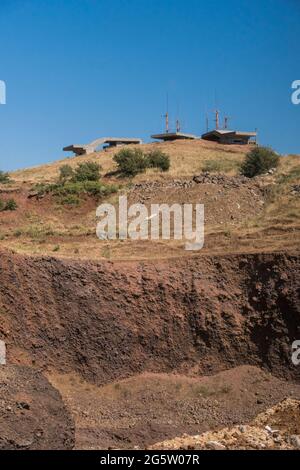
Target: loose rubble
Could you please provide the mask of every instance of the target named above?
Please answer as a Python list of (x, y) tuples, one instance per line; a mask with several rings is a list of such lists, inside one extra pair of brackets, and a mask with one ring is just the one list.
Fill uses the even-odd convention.
[[(207, 432), (200, 435), (192, 436), (183, 435), (182, 437), (167, 441), (151, 446), (151, 449), (183, 449), (214, 450), (286, 450), (300, 450), (300, 400), (287, 399), (257, 416), (250, 424), (235, 426), (231, 428), (225, 428), (219, 431)], [(297, 431), (299, 434), (291, 434), (295, 427), (295, 423), (298, 423)], [(268, 422), (273, 424), (264, 424)]]

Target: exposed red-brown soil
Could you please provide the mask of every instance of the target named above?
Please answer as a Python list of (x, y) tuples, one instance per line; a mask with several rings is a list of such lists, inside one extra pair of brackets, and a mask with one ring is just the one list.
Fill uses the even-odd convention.
[[(250, 366), (241, 366), (212, 376), (192, 378), (183, 375), (165, 374), (151, 374), (147, 373), (100, 387), (85, 382), (79, 376), (51, 374), (50, 379), (54, 386), (58, 388), (75, 417), (76, 429), (76, 447), (83, 449), (132, 448), (137, 447), (142, 448), (159, 441), (184, 434), (197, 434), (241, 423), (250, 422), (260, 412), (289, 396), (300, 399), (300, 386), (278, 379), (256, 367)], [(270, 419), (270, 425), (275, 420)]]
[(23, 366), (6, 365), (0, 367), (0, 449), (12, 450), (21, 449), (41, 450), (46, 449), (72, 449), (74, 445), (74, 423), (70, 413), (64, 404), (59, 393), (39, 371)]
[(220, 257), (201, 257), (161, 262), (101, 263), (67, 261), (51, 258), (30, 258), (3, 252), (0, 261), (0, 309), (1, 313), (0, 338), (7, 342), (9, 361), (28, 364), (61, 372), (76, 372), (89, 381), (101, 384), (143, 372), (175, 372), (202, 375), (244, 364), (258, 365), (270, 370), (274, 375), (299, 379), (300, 371), (291, 361), (291, 344), (299, 337), (300, 315), (299, 289), (300, 283), (299, 256), (286, 254), (240, 255)]

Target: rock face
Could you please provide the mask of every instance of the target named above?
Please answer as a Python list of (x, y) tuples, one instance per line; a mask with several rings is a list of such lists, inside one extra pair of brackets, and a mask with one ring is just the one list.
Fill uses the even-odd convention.
[(158, 372), (175, 371), (182, 374), (194, 367), (195, 374), (213, 373), (242, 364), (262, 365), (278, 376), (299, 379), (300, 369), (292, 364), (291, 345), (299, 336), (300, 314), (299, 290), (300, 258), (296, 255), (278, 253), (272, 254), (235, 255), (215, 257), (198, 256), (183, 260), (177, 259), (158, 262), (102, 263), (66, 261), (52, 258), (30, 258), (3, 252), (0, 258), (0, 338), (6, 342), (8, 363), (36, 364), (41, 368), (50, 368), (62, 372), (77, 372), (89, 381), (101, 384), (146, 371)]
[(0, 450), (71, 450), (74, 445), (74, 424), (70, 414), (66, 408), (59, 393), (40, 372), (28, 367), (6, 365), (8, 366), (0, 366)]

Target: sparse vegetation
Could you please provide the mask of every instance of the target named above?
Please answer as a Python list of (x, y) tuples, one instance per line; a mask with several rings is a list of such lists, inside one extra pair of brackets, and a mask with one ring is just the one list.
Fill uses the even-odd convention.
[(170, 159), (168, 155), (163, 152), (159, 150), (154, 150), (150, 152), (149, 152), (146, 157), (147, 161), (147, 167), (150, 168), (158, 168), (162, 170), (163, 171), (168, 171), (170, 167)]
[(80, 195), (87, 194), (98, 198), (107, 196), (118, 191), (119, 187), (116, 185), (109, 185), (99, 181), (100, 177), (100, 171), (101, 167), (96, 163), (88, 162), (79, 164), (74, 171), (70, 165), (64, 165), (60, 167), (60, 172), (58, 182), (53, 184), (39, 184), (35, 186), (35, 190), (38, 191), (38, 195), (42, 195), (50, 193), (57, 197), (59, 202), (64, 205), (71, 205), (76, 206), (80, 204)]
[(93, 181), (97, 181), (99, 180), (101, 175), (100, 174), (101, 166), (98, 164), (94, 162), (87, 162), (83, 163), (80, 163), (75, 169), (74, 174), (72, 180), (75, 182)]
[(222, 159), (218, 159), (214, 160), (214, 159), (205, 160), (202, 167), (202, 171), (216, 173), (227, 173), (239, 171), (241, 166), (240, 162), (232, 158), (232, 159), (228, 160)]
[(66, 164), (64, 165), (62, 165), (59, 170), (60, 172), (59, 181), (63, 183), (64, 183), (69, 180), (74, 176), (74, 172), (72, 167), (70, 165)]
[(279, 165), (280, 156), (270, 148), (266, 147), (257, 147), (253, 148), (247, 155), (241, 167), (241, 173), (245, 176), (251, 178), (258, 175), (266, 173), (269, 170), (275, 168)]
[(102, 182), (96, 181), (84, 181), (82, 182), (70, 182), (63, 185), (52, 185), (51, 192), (55, 195), (67, 196), (70, 195), (76, 195), (78, 196), (82, 194), (87, 194), (98, 197), (103, 197), (109, 195), (118, 191), (118, 186), (114, 185), (109, 185)]
[(78, 205), (80, 202), (80, 196), (86, 194), (93, 196), (98, 198), (107, 196), (114, 193), (118, 191), (119, 187), (116, 185), (111, 185), (98, 181), (87, 181), (75, 182), (71, 181), (64, 183), (59, 183), (47, 185), (40, 185), (36, 187), (36, 188), (39, 193), (39, 195), (52, 193), (51, 194), (58, 197), (61, 204), (72, 205)]
[(0, 170), (0, 183), (4, 183), (5, 184), (10, 182), (11, 180), (9, 174), (9, 173), (4, 172)]
[(17, 208), (18, 207), (16, 201), (13, 199), (8, 199), (6, 202), (1, 200), (0, 201), (0, 211), (15, 211)]
[(114, 157), (114, 161), (117, 163), (119, 172), (123, 175), (132, 177), (136, 175), (145, 171), (147, 167), (147, 160), (145, 157), (145, 155), (141, 149), (132, 149), (126, 148), (119, 151)]
[(298, 182), (300, 179), (300, 165), (298, 165), (293, 168), (287, 173), (282, 174), (278, 176), (277, 181), (280, 185), (281, 184), (292, 182)]
[(114, 156), (114, 160), (118, 166), (118, 171), (124, 176), (132, 177), (144, 172), (148, 168), (157, 168), (163, 171), (168, 171), (170, 167), (170, 159), (168, 155), (159, 150), (154, 150), (145, 154), (141, 149), (132, 149), (126, 148), (121, 150)]

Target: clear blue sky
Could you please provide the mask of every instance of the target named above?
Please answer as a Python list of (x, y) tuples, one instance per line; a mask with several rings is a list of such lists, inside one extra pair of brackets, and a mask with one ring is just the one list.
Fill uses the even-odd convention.
[(231, 117), (231, 126), (246, 130), (259, 129), (261, 143), (272, 146), (282, 153), (300, 153), (300, 107), (291, 104), (291, 83), (300, 77), (300, 0), (21, 0), (1, 0), (0, 13), (0, 80), (5, 80), (7, 87), (7, 105), (0, 105), (0, 169), (7, 170), (35, 165), (63, 157), (62, 147), (72, 143), (84, 143), (104, 135), (141, 137), (148, 140), (151, 133), (162, 130), (167, 90), (169, 94), (171, 121), (175, 121), (178, 110), (185, 131), (199, 134), (205, 130), (205, 112), (214, 109), (216, 105)]

